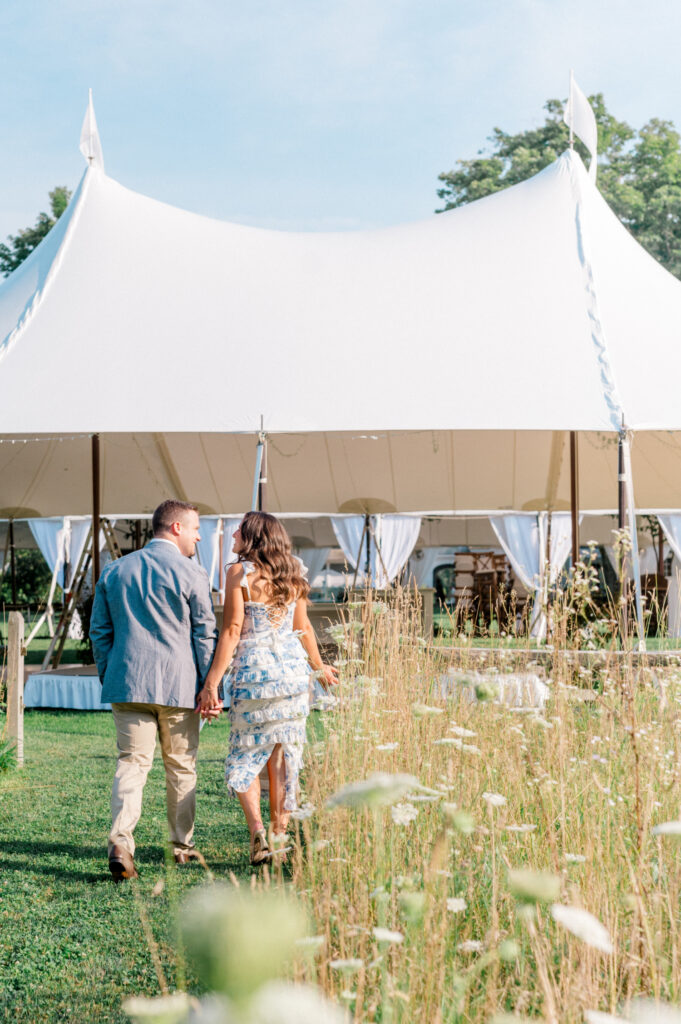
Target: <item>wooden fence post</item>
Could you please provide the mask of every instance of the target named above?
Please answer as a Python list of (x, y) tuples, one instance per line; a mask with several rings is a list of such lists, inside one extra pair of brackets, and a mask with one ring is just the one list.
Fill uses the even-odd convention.
[(25, 648), (24, 644), (25, 632), (24, 618), (20, 612), (12, 611), (9, 616), (7, 670), (7, 704), (8, 738), (15, 741), (17, 766), (23, 768), (24, 760), (24, 662)]

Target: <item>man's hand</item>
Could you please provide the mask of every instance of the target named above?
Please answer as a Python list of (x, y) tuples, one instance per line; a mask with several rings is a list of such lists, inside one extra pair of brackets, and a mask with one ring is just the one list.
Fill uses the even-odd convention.
[(204, 720), (211, 720), (218, 717), (223, 709), (223, 701), (219, 699), (217, 687), (213, 687), (206, 684), (197, 695), (197, 705), (196, 710)]

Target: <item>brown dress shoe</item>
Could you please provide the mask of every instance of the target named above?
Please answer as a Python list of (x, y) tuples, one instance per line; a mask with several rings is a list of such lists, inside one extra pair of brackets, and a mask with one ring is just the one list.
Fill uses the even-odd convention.
[(133, 858), (129, 851), (123, 847), (114, 845), (109, 855), (109, 869), (115, 883), (125, 879), (138, 878), (138, 873), (135, 867)]
[(179, 865), (183, 865), (188, 863), (195, 862), (199, 863), (205, 867), (206, 863), (201, 853), (195, 848), (191, 848), (187, 850), (176, 852), (174, 856), (175, 863)]

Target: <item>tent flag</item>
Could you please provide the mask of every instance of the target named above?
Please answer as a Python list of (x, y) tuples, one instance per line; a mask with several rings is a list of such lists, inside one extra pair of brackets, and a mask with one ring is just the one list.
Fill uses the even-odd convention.
[(597, 145), (598, 139), (596, 119), (592, 108), (586, 96), (575, 82), (573, 73), (571, 70), (570, 81), (570, 92), (564, 115), (564, 120), (569, 126), (571, 144), (573, 133), (577, 135), (587, 147), (592, 157), (589, 168), (589, 176), (592, 182), (596, 182), (597, 162)]
[(89, 89), (89, 96), (88, 105), (82, 127), (80, 141), (80, 151), (88, 162), (104, 170), (104, 165), (102, 149), (97, 126), (92, 97), (92, 89)]

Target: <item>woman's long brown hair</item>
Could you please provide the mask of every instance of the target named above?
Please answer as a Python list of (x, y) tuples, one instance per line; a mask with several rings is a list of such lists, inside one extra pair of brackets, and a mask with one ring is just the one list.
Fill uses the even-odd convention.
[(307, 597), (310, 587), (301, 570), (301, 563), (292, 553), (290, 539), (280, 521), (272, 515), (264, 512), (253, 511), (246, 513), (240, 525), (240, 532), (243, 547), (238, 556), (240, 562), (249, 561), (253, 562), (267, 582), (269, 595), (274, 606), (282, 608), (301, 597)]

